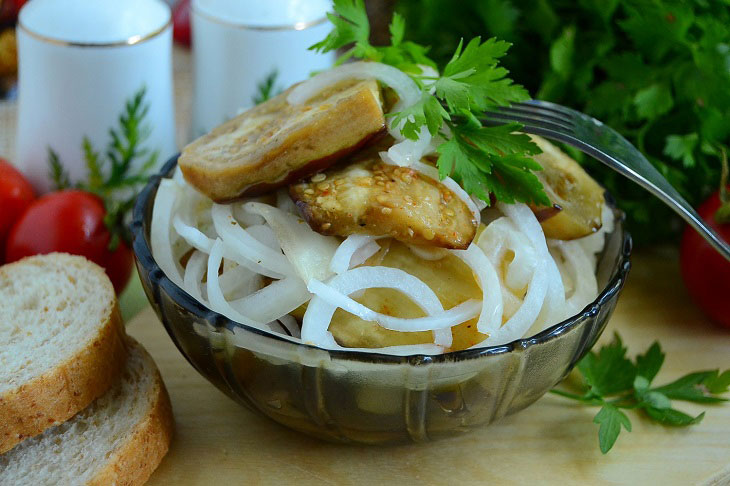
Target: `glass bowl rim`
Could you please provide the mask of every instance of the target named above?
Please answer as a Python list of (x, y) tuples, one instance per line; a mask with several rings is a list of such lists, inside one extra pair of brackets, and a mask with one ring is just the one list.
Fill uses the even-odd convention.
[(162, 167), (159, 173), (153, 175), (136, 198), (131, 226), (133, 237), (133, 251), (138, 262), (148, 270), (149, 278), (156, 285), (164, 289), (176, 304), (184, 308), (188, 313), (198, 316), (214, 325), (216, 329), (225, 328), (232, 332), (237, 328), (280, 342), (286, 345), (301, 346), (310, 349), (327, 352), (333, 360), (355, 361), (382, 364), (403, 364), (416, 365), (464, 361), (522, 350), (557, 338), (599, 313), (601, 307), (616, 296), (623, 286), (631, 266), (630, 257), (632, 246), (632, 240), (624, 225), (625, 217), (624, 213), (616, 209), (608, 192), (607, 198), (612, 206), (623, 235), (618, 261), (614, 267), (615, 273), (597, 297), (580, 312), (529, 337), (521, 338), (506, 344), (461, 350), (435, 355), (422, 354), (402, 355), (394, 355), (382, 353), (347, 350), (332, 350), (303, 343), (297, 343), (275, 334), (237, 322), (205, 306), (169, 279), (159, 266), (152, 255), (144, 230), (152, 221), (145, 222), (145, 210), (150, 203), (154, 203), (153, 196), (162, 178), (169, 178), (176, 165), (179, 153), (169, 159)]

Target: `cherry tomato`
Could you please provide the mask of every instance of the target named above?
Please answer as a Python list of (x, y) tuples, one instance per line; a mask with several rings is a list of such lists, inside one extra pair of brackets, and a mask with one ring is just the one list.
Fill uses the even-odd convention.
[(105, 210), (102, 200), (93, 194), (77, 190), (70, 190), (46, 194), (31, 204), (13, 227), (8, 238), (5, 255), (8, 263), (27, 256), (55, 252), (64, 252), (83, 256), (103, 267), (106, 271), (117, 293), (122, 291), (130, 278), (133, 261), (132, 251), (122, 241), (113, 252), (108, 249), (111, 235), (104, 223)]
[[(687, 227), (684, 232), (681, 244), (681, 252), (680, 259), (682, 275), (687, 288), (691, 296), (696, 303), (711, 319), (724, 326), (730, 327), (730, 261), (726, 260), (715, 250), (696, 232), (691, 228)], [(730, 242), (730, 223), (718, 225), (713, 216), (722, 203), (717, 192), (698, 208), (699, 215), (728, 242)]]
[(173, 22), (173, 38), (178, 43), (185, 46), (190, 47), (191, 43), (190, 9), (190, 0), (180, 0), (175, 5), (172, 12)]
[(30, 184), (17, 169), (8, 162), (0, 158), (0, 264), (2, 261), (4, 243), (11, 227), (35, 198), (34, 190)]

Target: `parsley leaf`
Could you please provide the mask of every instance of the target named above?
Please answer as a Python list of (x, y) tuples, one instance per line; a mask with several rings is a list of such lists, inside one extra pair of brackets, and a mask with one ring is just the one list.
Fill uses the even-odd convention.
[(669, 426), (687, 426), (698, 423), (704, 418), (704, 412), (694, 417), (672, 407), (672, 400), (678, 400), (710, 404), (716, 404), (728, 400), (718, 395), (728, 392), (730, 387), (730, 370), (720, 373), (718, 369), (691, 373), (663, 386), (651, 387), (652, 382), (662, 366), (665, 356), (657, 342), (653, 343), (646, 352), (632, 361), (626, 357), (627, 350), (617, 333), (612, 342), (604, 346), (597, 352), (590, 351), (578, 364), (577, 368), (583, 378), (584, 384), (575, 393), (559, 389), (551, 390), (557, 395), (601, 408), (594, 418), (594, 423), (599, 425), (599, 448), (605, 454), (613, 447), (623, 427), (627, 431), (631, 431), (630, 418), (620, 409), (633, 409), (642, 411), (652, 420)]
[[(513, 44), (508, 54), (500, 63), (510, 71), (509, 76), (540, 99), (566, 105), (595, 117), (615, 129), (641, 150), (688, 202), (696, 207), (719, 187), (721, 172), (721, 148), (730, 149), (730, 52), (730, 3), (726, 0), (581, 0), (577, 2), (531, 0), (395, 0), (395, 10), (407, 18), (406, 37), (416, 42), (433, 44), (429, 54), (441, 68), (447, 65), (462, 38), (497, 36)], [(627, 216), (627, 228), (637, 244), (670, 241), (678, 236), (684, 226), (676, 215), (652, 195), (589, 157), (580, 160), (612, 194)], [(730, 221), (730, 209), (724, 217)]]
[(417, 103), (389, 115), (404, 137), (416, 141), (424, 126), (433, 137), (439, 135), (444, 141), (436, 148), (439, 155), (437, 162), (440, 178), (452, 177), (469, 193), (489, 203), (494, 199), (508, 203), (521, 202), (550, 206), (550, 201), (536, 172), (543, 168), (529, 156), (541, 151), (526, 135), (517, 133), (523, 126), (514, 123), (495, 127), (484, 127), (478, 119), (487, 109), (529, 99), (528, 92), (507, 77), (508, 71), (497, 64), (510, 48), (510, 43), (492, 38), (482, 42), (478, 36), (466, 43), (460, 42), (440, 75), (422, 67), (436, 68), (436, 64), (426, 56), (430, 48), (405, 40), (406, 24), (404, 17), (396, 13), (390, 24), (391, 43), (387, 46), (372, 46), (369, 42), (369, 24), (362, 0), (335, 0), (334, 5), (335, 14), (328, 14), (334, 28), (326, 38), (309, 48), (325, 52), (354, 44), (337, 62), (341, 62), (351, 57), (379, 62), (393, 66), (407, 73), (422, 90), (420, 99)]
[(593, 422), (599, 425), (599, 446), (602, 453), (607, 453), (613, 446), (617, 439), (622, 427), (630, 432), (632, 428), (630, 420), (623, 412), (613, 405), (605, 404), (594, 418)]
[(627, 348), (624, 347), (619, 335), (615, 334), (614, 339), (611, 343), (602, 347), (597, 354), (591, 350), (577, 365), (578, 369), (582, 373), (591, 393), (596, 396), (610, 395), (631, 389), (636, 375), (636, 368), (626, 356)]
[(277, 94), (281, 92), (281, 90), (275, 87), (277, 79), (279, 74), (277, 69), (273, 69), (264, 79), (257, 84), (257, 94), (252, 97), (253, 103), (257, 105), (262, 103), (268, 100)]
[(366, 51), (369, 46), (370, 27), (363, 0), (334, 0), (334, 9), (336, 13), (327, 13), (327, 17), (334, 27), (325, 39), (309, 47), (309, 49), (325, 52), (335, 50), (354, 43), (355, 47), (346, 55), (340, 58), (339, 62), (347, 58), (355, 52)]

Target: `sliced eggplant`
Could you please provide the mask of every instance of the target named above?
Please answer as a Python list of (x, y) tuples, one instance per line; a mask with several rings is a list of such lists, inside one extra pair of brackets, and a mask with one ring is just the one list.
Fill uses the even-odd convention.
[(533, 141), (541, 148), (542, 153), (533, 157), (544, 169), (535, 173), (544, 185), (547, 194), (553, 204), (551, 207), (540, 207), (536, 206), (532, 208), (539, 221), (547, 238), (568, 240), (584, 237), (597, 231), (602, 225), (601, 217), (605, 191), (578, 163), (551, 143), (540, 137), (532, 136)]
[(376, 236), (390, 236), (397, 240), (413, 244), (446, 248), (466, 249), (474, 237), (477, 225), (467, 205), (442, 184), (419, 173), (412, 169), (384, 164), (373, 149), (359, 155), (344, 168), (330, 170), (316, 175), (309, 180), (290, 187), (290, 194), (303, 216), (314, 230), (327, 235), (347, 236), (353, 234), (364, 234)]
[[(470, 268), (454, 255), (449, 254), (438, 260), (424, 260), (418, 257), (404, 244), (393, 241), (384, 257), (376, 254), (373, 258), (379, 260), (367, 263), (402, 269), (408, 273), (417, 277), (433, 289), (446, 309), (450, 308), (470, 299), (482, 299), (482, 292), (473, 275)], [(329, 328), (338, 344), (349, 347), (364, 347), (368, 348), (398, 345), (433, 343), (433, 333), (429, 331), (423, 332), (403, 332), (388, 330), (373, 322), (365, 321), (340, 309), (335, 312)], [(368, 307), (378, 312), (394, 316), (408, 318), (419, 317), (425, 315), (418, 306), (397, 291), (389, 289), (367, 289), (357, 300)], [(451, 350), (465, 349), (484, 340), (487, 336), (476, 331), (476, 318), (456, 326), (452, 329), (453, 339)]]
[(226, 202), (245, 196), (258, 195), (286, 185), (325, 169), (358, 149), (385, 131), (385, 123), (379, 86), (375, 80), (356, 81), (350, 80), (333, 85), (301, 105), (290, 105), (287, 101), (289, 90), (237, 116), (185, 147), (178, 161), (186, 180), (200, 191), (217, 202)]

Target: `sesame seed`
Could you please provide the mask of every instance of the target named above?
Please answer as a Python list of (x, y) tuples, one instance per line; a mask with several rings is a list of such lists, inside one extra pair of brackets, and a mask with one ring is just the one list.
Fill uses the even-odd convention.
[(321, 182), (317, 184), (316, 188), (323, 191), (328, 189), (330, 188), (330, 184), (326, 182)]
[(326, 175), (323, 173), (318, 173), (311, 178), (311, 181), (315, 183), (324, 181), (326, 179)]
[(381, 209), (381, 213), (384, 214), (390, 214), (392, 211), (392, 209), (388, 207), (384, 207)]
[(314, 194), (314, 190), (310, 188), (307, 188), (304, 192), (304, 194), (308, 195), (312, 195)]
[(413, 237), (415, 233), (413, 229), (409, 227), (407, 231), (408, 231), (408, 235), (411, 237)]
[(325, 231), (331, 228), (332, 224), (328, 222), (323, 224), (322, 223), (321, 228), (324, 232)]
[(378, 203), (383, 205), (387, 202), (387, 198), (386, 197), (382, 195), (378, 195), (376, 198), (376, 200)]
[(428, 228), (427, 228), (423, 231), (423, 235), (426, 240), (433, 240), (435, 237), (435, 233), (432, 229)]

